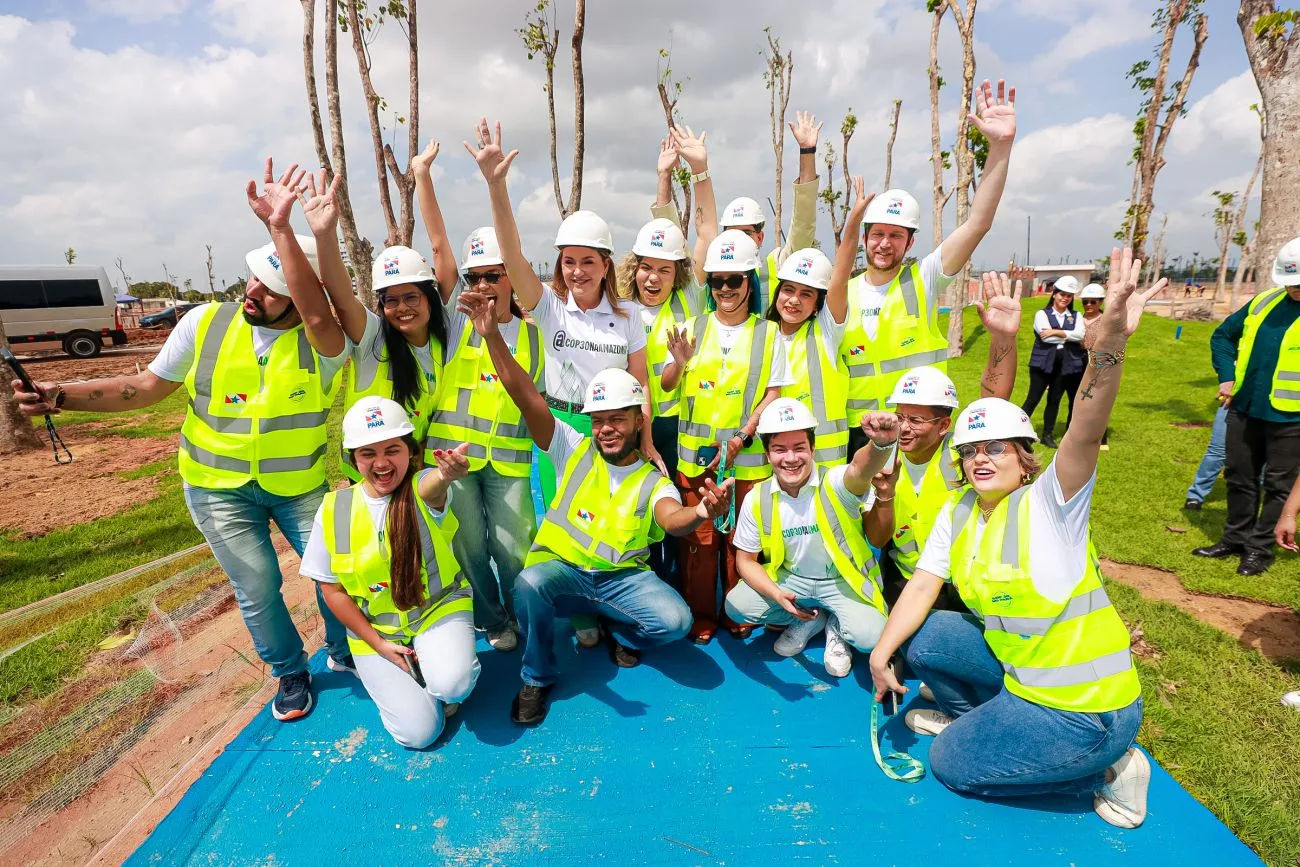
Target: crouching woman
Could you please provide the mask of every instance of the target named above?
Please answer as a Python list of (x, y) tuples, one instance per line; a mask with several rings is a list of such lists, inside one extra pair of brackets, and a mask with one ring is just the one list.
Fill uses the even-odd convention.
[(464, 447), (430, 453), (438, 467), (425, 469), (407, 412), (391, 399), (368, 397), (355, 402), (343, 419), (343, 447), (362, 480), (359, 484), (325, 494), (302, 562), (301, 573), (319, 582), (327, 605), (348, 630), (348, 640), (359, 678), (378, 708), (385, 729), (403, 746), (419, 750), (434, 744), (446, 722), (472, 690), (481, 671), (475, 652), (471, 589), (449, 546), (457, 525), (447, 508), (448, 486), (469, 471)]

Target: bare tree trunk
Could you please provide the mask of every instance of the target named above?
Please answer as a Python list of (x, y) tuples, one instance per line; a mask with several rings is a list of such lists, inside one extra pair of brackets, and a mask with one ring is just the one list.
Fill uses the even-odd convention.
[(571, 213), (581, 209), (585, 148), (585, 90), (582, 55), (582, 45), (585, 32), (585, 20), (586, 0), (576, 0), (575, 13), (575, 23), (571, 41), (571, 56), (574, 87), (574, 110), (575, 138), (571, 184), (567, 212)]
[(386, 227), (385, 246), (392, 246), (399, 243), (400, 230), (395, 219), (384, 154), (384, 146), (378, 113), (381, 100), (373, 85), (371, 74), (371, 61), (358, 11), (357, 0), (345, 0), (345, 12), (367, 109), (366, 115), (369, 124), (381, 211)]
[[(679, 212), (683, 234), (688, 236), (692, 212), (692, 185), (688, 179), (683, 183), (677, 183), (678, 177), (675, 172), (672, 187), (674, 205), (678, 201), (677, 187), (681, 188), (681, 205)], [(657, 88), (665, 116), (666, 126), (670, 135), (672, 129), (676, 124), (676, 107), (679, 96), (669, 97), (668, 89), (671, 83), (671, 70), (668, 75), (661, 77), (658, 83)], [(680, 95), (680, 84), (676, 84), (674, 92)]]
[[(954, 155), (957, 172), (955, 187), (957, 201), (956, 206), (955, 225), (962, 226), (969, 218), (971, 199), (970, 192), (974, 183), (975, 159), (970, 147), (968, 114), (971, 109), (976, 70), (973, 29), (978, 0), (967, 0), (964, 13), (958, 0), (944, 0), (952, 12), (962, 44), (963, 54), (962, 100), (959, 108)], [(963, 311), (967, 300), (970, 265), (968, 261), (952, 285), (950, 292), (950, 313), (948, 337), (950, 357), (961, 357), (964, 353)]]
[(415, 214), (415, 177), (410, 162), (412, 157), (420, 152), (419, 129), (419, 83), (417, 5), (416, 0), (406, 0), (407, 19), (404, 31), (408, 45), (408, 91), (409, 97), (407, 118), (407, 167), (404, 172), (400, 167), (390, 144), (384, 144), (384, 162), (399, 192), (399, 210), (397, 221), (399, 232), (396, 243), (410, 247), (413, 238)]
[(933, 196), (932, 219), (932, 245), (936, 247), (941, 243), (943, 236), (943, 209), (947, 201), (944, 190), (944, 160), (941, 148), (939, 110), (938, 105), (939, 101), (940, 81), (938, 62), (938, 51), (941, 19), (948, 8), (945, 3), (939, 2), (932, 10), (929, 55), (929, 80), (931, 127), (931, 156), (933, 179), (932, 192)]
[(792, 52), (787, 51), (784, 59), (781, 55), (779, 38), (773, 38), (770, 28), (764, 28), (770, 52), (767, 58), (767, 71), (765, 75), (765, 82), (769, 91), (769, 106), (773, 149), (775, 160), (775, 171), (774, 220), (778, 240), (783, 237), (783, 161), (785, 121), (792, 83), (793, 65)]
[(214, 300), (216, 296), (215, 283), (215, 277), (214, 264), (212, 252), (212, 244), (205, 245), (207, 253), (206, 263), (210, 293)]
[[(9, 386), (10, 372), (5, 368), (4, 382), (0, 384), (0, 454), (9, 454), (34, 450), (42, 447), (42, 442), (36, 429), (29, 419), (19, 413), (13, 391)], [(9, 347), (2, 320), (0, 321), (0, 347)]]
[(122, 290), (124, 294), (130, 294), (130, 279), (125, 271), (122, 257), (118, 256), (115, 260), (115, 266), (121, 275), (123, 283)]
[(1160, 232), (1156, 240), (1154, 251), (1151, 261), (1151, 267), (1148, 287), (1159, 280), (1163, 262), (1162, 258), (1164, 254), (1164, 242), (1168, 221), (1168, 213), (1165, 213), (1162, 219)]
[(1288, 241), (1300, 235), (1300, 208), (1296, 207), (1295, 194), (1300, 188), (1300, 23), (1289, 17), (1288, 12), (1278, 12), (1272, 0), (1242, 0), (1237, 16), (1251, 68), (1260, 91), (1265, 125), (1262, 150), (1263, 161), (1260, 216), (1254, 247), (1257, 262), (1267, 262)]
[[(899, 119), (901, 111), (902, 99), (895, 99), (893, 117), (890, 126), (891, 131), (886, 150), (886, 162), (883, 186), (886, 190), (891, 187), (892, 167), (892, 153), (897, 136)], [(846, 173), (847, 171), (847, 160), (846, 162)]]

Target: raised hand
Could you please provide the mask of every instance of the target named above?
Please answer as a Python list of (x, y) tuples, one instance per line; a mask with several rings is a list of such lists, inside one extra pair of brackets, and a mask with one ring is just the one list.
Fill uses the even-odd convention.
[(481, 294), (470, 288), (466, 288), (460, 293), (457, 303), (457, 309), (466, 315), (479, 335), (486, 338), (499, 331), (499, 325), (496, 310), (496, 294)]
[(1126, 337), (1130, 336), (1137, 330), (1145, 304), (1168, 285), (1167, 279), (1162, 278), (1147, 290), (1140, 293), (1136, 291), (1143, 264), (1141, 260), (1134, 260), (1131, 247), (1112, 249), (1109, 275), (1106, 290), (1105, 308), (1101, 319), (1109, 325), (1121, 324)]
[(735, 482), (735, 478), (728, 478), (719, 485), (711, 479), (705, 477), (703, 486), (698, 489), (702, 501), (696, 506), (696, 514), (704, 521), (710, 521), (720, 516), (728, 509), (732, 490)]
[(1020, 297), (1022, 285), (1020, 280), (1016, 280), (1013, 285), (1006, 273), (984, 272), (982, 276), (983, 300), (974, 302), (984, 327), (991, 333), (997, 333), (1014, 337), (1020, 328), (1022, 311)]
[(440, 143), (435, 140), (431, 140), (425, 149), (411, 159), (411, 169), (418, 175), (429, 175), (432, 165), (440, 151)]
[[(1144, 292), (1135, 292), (1129, 297), (1126, 308), (1125, 334), (1130, 336), (1137, 330), (1146, 304), (1168, 286), (1168, 278), (1161, 278)], [(1139, 260), (1138, 267), (1140, 273), (1141, 264)]]
[(673, 171), (678, 165), (681, 158), (672, 142), (670, 138), (665, 138), (661, 143), (661, 147), (656, 166), (657, 173), (661, 175)]
[(686, 328), (670, 327), (667, 333), (668, 348), (679, 368), (684, 368), (693, 356), (696, 347), (693, 336), (688, 334)]
[(695, 174), (700, 172), (707, 164), (707, 148), (705, 144), (707, 133), (702, 131), (698, 138), (689, 126), (673, 126), (670, 137), (673, 145), (677, 152), (687, 163)]
[(270, 228), (283, 228), (289, 226), (289, 216), (298, 197), (305, 170), (300, 170), (297, 164), (292, 164), (276, 181), (273, 171), (273, 159), (268, 157), (265, 166), (262, 192), (258, 194), (256, 181), (250, 180), (247, 185), (246, 192), (250, 207), (262, 222)]
[(318, 178), (307, 172), (305, 184), (301, 191), (304, 201), (303, 209), (306, 220), (314, 235), (318, 236), (333, 235), (336, 231), (339, 215), (336, 205), (335, 196), (340, 180), (338, 174), (326, 185), (326, 172), (322, 168)]
[(899, 427), (897, 418), (893, 412), (875, 411), (864, 416), (861, 422), (861, 428), (877, 446), (887, 446), (896, 442), (899, 435)]
[(991, 142), (1010, 142), (1014, 139), (1016, 132), (1015, 99), (1016, 93), (1014, 87), (1007, 88), (1004, 80), (998, 79), (996, 97), (988, 79), (975, 88), (976, 111), (968, 115), (968, 120)]
[(486, 118), (481, 118), (476, 128), (477, 150), (467, 142), (463, 142), (466, 149), (475, 160), (488, 183), (502, 181), (506, 179), (511, 164), (520, 153), (517, 149), (505, 154), (502, 149), (502, 129), (500, 121), (496, 122), (494, 131), (490, 130)]
[(465, 477), (469, 472), (469, 464), (467, 456), (470, 447), (469, 443), (463, 443), (450, 450), (436, 449), (431, 453), (437, 469), (445, 482), (449, 483)]
[(799, 111), (796, 116), (796, 121), (788, 124), (794, 138), (801, 148), (815, 148), (818, 142), (819, 134), (823, 124), (816, 121), (815, 114)]
[(855, 175), (852, 180), (854, 199), (854, 203), (850, 213), (854, 219), (860, 220), (865, 213), (867, 206), (876, 197), (876, 192), (866, 193), (864, 176)]

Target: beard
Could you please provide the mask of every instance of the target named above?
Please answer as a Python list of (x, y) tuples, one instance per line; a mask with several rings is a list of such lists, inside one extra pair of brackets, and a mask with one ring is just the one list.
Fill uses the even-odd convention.
[(597, 448), (604, 460), (608, 463), (616, 465), (625, 459), (638, 449), (638, 442), (636, 438), (630, 437), (624, 437), (622, 446), (614, 453), (606, 452), (597, 441)]
[(255, 298), (246, 296), (244, 301), (252, 304), (257, 310), (257, 314), (249, 314), (241, 303), (241, 313), (244, 319), (249, 325), (257, 327), (265, 327), (274, 325), (287, 317), (294, 309), (291, 302), (280, 315), (273, 317), (268, 314), (264, 304)]

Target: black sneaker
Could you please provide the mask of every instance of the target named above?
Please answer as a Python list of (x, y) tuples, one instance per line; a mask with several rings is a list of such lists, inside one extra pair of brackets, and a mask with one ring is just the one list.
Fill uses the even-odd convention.
[(1202, 509), (1202, 501), (1189, 498), (1185, 502), (1183, 509), (1190, 511), (1198, 511)]
[(548, 710), (548, 698), (553, 686), (538, 686), (525, 684), (513, 700), (511, 712), (511, 718), (515, 723), (523, 725), (536, 725), (541, 723), (546, 717)]
[(277, 721), (290, 721), (304, 717), (312, 711), (313, 701), (311, 690), (311, 677), (309, 672), (296, 673), (280, 678), (279, 689), (272, 703), (272, 713)]
[(641, 651), (625, 646), (618, 642), (603, 621), (600, 626), (601, 635), (607, 645), (611, 661), (621, 668), (632, 668), (638, 666), (641, 662)]
[(327, 667), (330, 671), (337, 672), (348, 672), (356, 674), (355, 662), (351, 653), (337, 659), (331, 655), (327, 659)]

